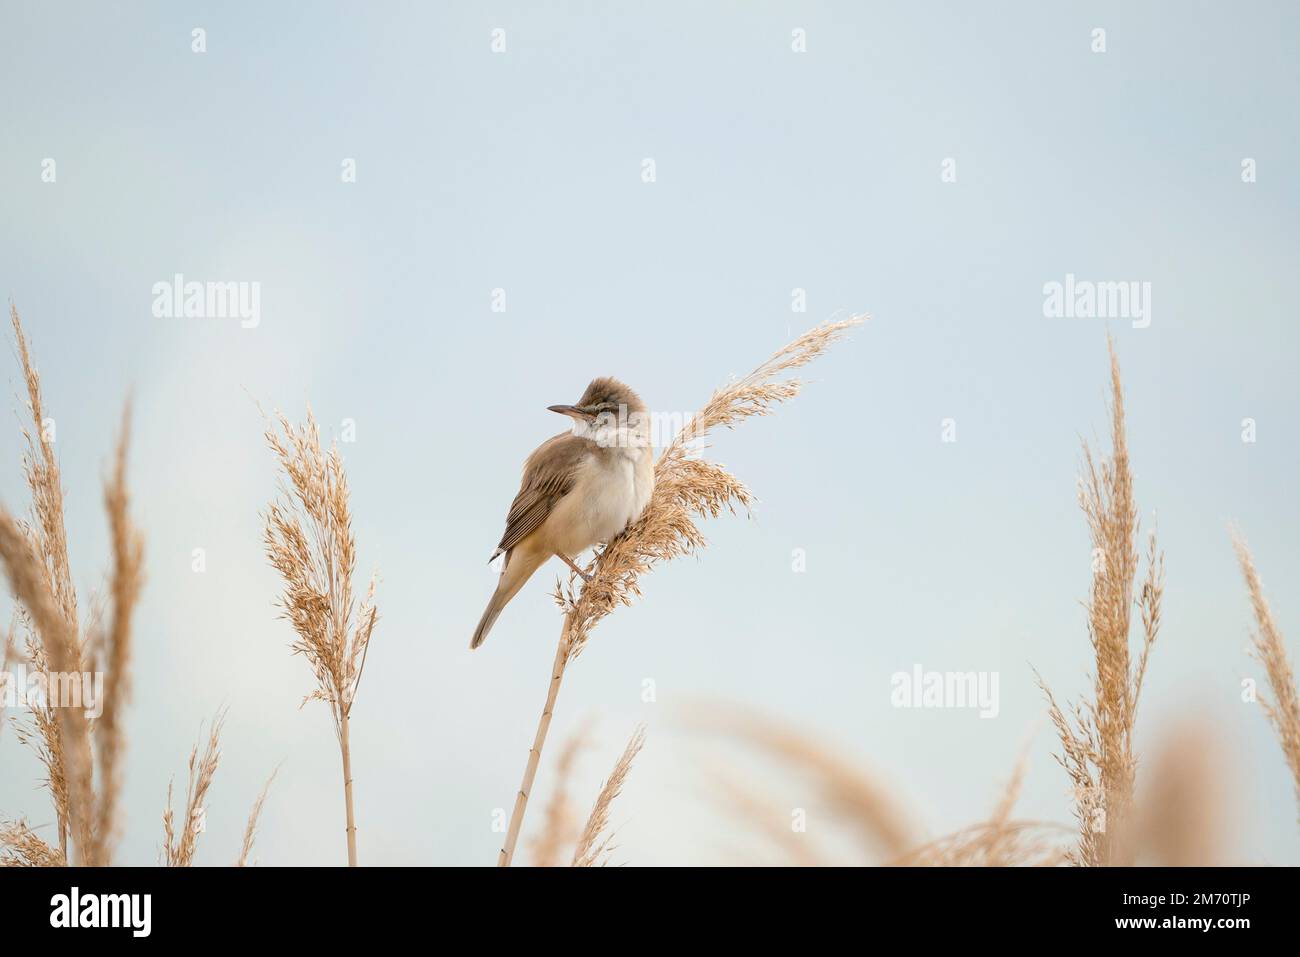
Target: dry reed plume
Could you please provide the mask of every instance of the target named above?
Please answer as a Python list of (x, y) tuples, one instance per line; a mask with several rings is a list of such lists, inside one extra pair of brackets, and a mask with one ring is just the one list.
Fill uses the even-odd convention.
[(974, 825), (915, 849), (893, 863), (897, 866), (942, 867), (1053, 867), (1068, 863), (1069, 853), (1059, 846), (1060, 832), (1066, 829), (1059, 825), (1032, 821), (1008, 821), (1000, 823), (991, 822)]
[[(827, 866), (830, 862), (820, 848), (807, 839), (806, 831), (796, 831), (791, 822), (791, 809), (778, 801), (758, 792), (737, 770), (720, 765), (715, 761), (710, 770), (712, 797), (728, 814), (731, 819), (739, 818), (749, 825), (762, 841), (773, 845), (781, 856), (778, 862), (783, 866), (815, 867)], [(751, 851), (731, 848), (728, 859), (742, 860), (757, 867), (767, 860)]]
[(1300, 705), (1294, 676), (1283, 637), (1266, 599), (1253, 559), (1243, 538), (1234, 532), (1233, 543), (1245, 580), (1258, 630), (1252, 634), (1253, 643), (1252, 654), (1264, 667), (1274, 697), (1271, 702), (1261, 694), (1259, 701), (1276, 732), (1285, 758), (1293, 776), (1297, 804), (1300, 809)]
[[(9, 670), (12, 663), (22, 660), (17, 647), (19, 616), (16, 611), (4, 639), (3, 648), (0, 652), (0, 691), (5, 692), (11, 679)], [(5, 705), (6, 695), (0, 693), (0, 734), (4, 731)]]
[(165, 842), (163, 852), (164, 862), (167, 867), (188, 867), (192, 865), (197, 846), (198, 834), (202, 832), (206, 813), (205, 799), (220, 761), (220, 736), (226, 713), (220, 712), (212, 719), (207, 740), (201, 758), (197, 743), (192, 749), (189, 759), (185, 811), (178, 835), (176, 831), (172, 807), (172, 782), (168, 784), (167, 803), (163, 816)]
[[(24, 658), (48, 679), (60, 676), (60, 691), (73, 691), (71, 677), (87, 671), (104, 671), (103, 713), (92, 725), (82, 707), (56, 707), (52, 696), (31, 710), (30, 723), (18, 727), (18, 738), (33, 748), (44, 767), (57, 821), (58, 848), (47, 846), (21, 822), (0, 827), (0, 846), (6, 855), (28, 861), (80, 863), (101, 866), (110, 864), (116, 846), (122, 757), (126, 745), (120, 717), (128, 696), (133, 613), (142, 587), (143, 542), (130, 519), (125, 478), (129, 412), (127, 406), (111, 472), (103, 487), (112, 549), (107, 627), (94, 609), (83, 633), (68, 555), (61, 475), (53, 447), (52, 422), (46, 418), (40, 384), (16, 308), (11, 305), (11, 321), (26, 388), (31, 427), (23, 432), (27, 447), (22, 462), (31, 498), (31, 519), (22, 523), (0, 506), (0, 554), (18, 610), (18, 625), (25, 635)], [(94, 780), (97, 763), (100, 778), (97, 792)]]
[[(714, 704), (691, 707), (686, 713), (687, 722), (701, 729), (733, 737), (777, 761), (787, 772), (809, 782), (829, 816), (850, 827), (865, 858), (898, 858), (915, 845), (916, 828), (902, 801), (887, 786), (813, 738), (744, 708)], [(729, 809), (739, 812), (765, 831), (770, 830), (764, 819), (769, 809), (751, 789), (733, 786), (728, 788)], [(799, 855), (807, 863), (826, 857), (804, 842), (808, 849)], [(787, 818), (783, 826), (787, 832), (791, 829)]]
[(797, 831), (791, 826), (791, 809), (764, 798), (751, 783), (740, 784), (738, 774), (719, 778), (722, 805), (732, 819), (738, 818), (782, 853), (784, 862), (807, 867), (833, 863), (884, 863), (894, 866), (1051, 866), (1064, 862), (1060, 825), (1012, 818), (1027, 763), (1023, 755), (989, 820), (919, 845), (916, 841), (917, 827), (906, 809), (908, 802), (898, 791), (849, 761), (811, 735), (800, 733), (773, 719), (736, 706), (696, 705), (686, 712), (686, 720), (694, 727), (728, 736), (768, 756), (781, 767), (783, 780), (799, 782), (818, 797), (816, 811), (805, 809), (807, 815), (817, 814), (818, 826)]
[(0, 824), (0, 867), (61, 867), (67, 864), (66, 857), (56, 848), (52, 847), (34, 833), (25, 821), (14, 821)]
[(1013, 813), (1019, 798), (1028, 764), (1027, 750), (1019, 760), (990, 818), (986, 821), (960, 830), (913, 849), (892, 863), (901, 866), (976, 866), (981, 867), (1056, 866), (1067, 862), (1067, 854), (1060, 846), (1061, 826), (1043, 822), (1014, 820)]
[(559, 865), (565, 847), (577, 840), (578, 828), (570, 792), (570, 785), (577, 757), (585, 742), (585, 734), (580, 730), (569, 737), (555, 765), (555, 788), (544, 810), (542, 831), (532, 840), (530, 847), (533, 864), (539, 867), (553, 867)]
[(619, 795), (631, 769), (632, 763), (644, 744), (644, 726), (638, 726), (610, 775), (605, 781), (584, 827), (574, 852), (571, 866), (578, 867), (603, 866), (608, 862), (608, 856), (614, 849), (611, 843), (613, 835), (604, 833), (608, 830), (611, 809), (614, 801)]
[(774, 407), (798, 394), (804, 383), (796, 378), (778, 379), (782, 374), (812, 362), (862, 319), (856, 317), (820, 324), (781, 349), (744, 378), (716, 390), (706, 404), (665, 449), (655, 464), (655, 485), (651, 500), (641, 517), (599, 552), (591, 578), (575, 595), (572, 584), (556, 594), (564, 616), (545, 703), (514, 804), (505, 842), (499, 853), (498, 866), (510, 866), (565, 669), (582, 651), (595, 625), (620, 605), (629, 604), (639, 595), (639, 578), (657, 564), (702, 549), (705, 543), (694, 517), (716, 517), (739, 506), (747, 510), (753, 501), (750, 492), (723, 467), (696, 457), (699, 441), (715, 428), (731, 428), (748, 417), (769, 414)]
[(1214, 725), (1202, 718), (1185, 717), (1162, 736), (1144, 773), (1145, 791), (1138, 805), (1137, 843), (1142, 863), (1178, 867), (1224, 865), (1226, 841), (1224, 830), (1233, 776)]
[(271, 786), (278, 772), (278, 767), (268, 779), (253, 805), (246, 823), (241, 847), (241, 851), (236, 864), (237, 867), (244, 867), (249, 865), (249, 858), (252, 852), (258, 825)]
[[(164, 832), (163, 863), (169, 867), (191, 867), (197, 848), (198, 835), (204, 831), (206, 819), (206, 806), (205, 801), (221, 759), (220, 737), (227, 713), (223, 710), (216, 714), (210, 724), (207, 740), (201, 755), (197, 744), (192, 748), (188, 763), (187, 786), (183, 818), (178, 829), (173, 810), (173, 782), (168, 783), (167, 802), (163, 815)], [(258, 821), (278, 769), (269, 778), (254, 803), (244, 831), (240, 854), (236, 866), (246, 866), (253, 847)]]
[(297, 428), (282, 414), (277, 417), (284, 437), (271, 424), (264, 435), (288, 481), (265, 515), (264, 543), (268, 558), (285, 582), (281, 605), (297, 636), (291, 649), (306, 658), (318, 685), (303, 701), (322, 700), (330, 707), (342, 760), (348, 865), (357, 866), (357, 854), (350, 742), (350, 715), (364, 668), (369, 642), (378, 616), (373, 601), (376, 581), (372, 576), (366, 597), (357, 610), (351, 586), (356, 562), (356, 542), (351, 527), (349, 487), (336, 444), (323, 452), (317, 424), (309, 409), (306, 424)]
[[(1134, 499), (1126, 438), (1120, 370), (1113, 342), (1108, 339), (1111, 377), (1111, 457), (1098, 462), (1084, 443), (1085, 468), (1078, 494), (1093, 544), (1092, 584), (1086, 605), (1089, 635), (1095, 658), (1093, 697), (1063, 712), (1045, 683), (1038, 680), (1049, 702), (1049, 713), (1064, 750), (1058, 759), (1072, 780), (1080, 838), (1074, 862), (1086, 865), (1131, 865), (1134, 853), (1129, 834), (1136, 768), (1133, 744), (1135, 717), (1148, 656), (1158, 634), (1164, 582), (1163, 554), (1158, 552), (1154, 533), (1150, 536), (1144, 580), (1136, 599), (1138, 512)], [(1135, 664), (1130, 656), (1131, 609), (1136, 602), (1141, 614), (1144, 641)]]

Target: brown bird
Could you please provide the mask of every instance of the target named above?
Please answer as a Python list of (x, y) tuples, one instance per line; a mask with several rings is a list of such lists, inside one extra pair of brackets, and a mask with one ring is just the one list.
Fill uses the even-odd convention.
[(553, 405), (547, 409), (573, 418), (573, 430), (550, 438), (534, 451), (525, 462), (521, 486), (507, 517), (505, 533), (489, 561), (505, 556), (497, 587), (472, 637), (470, 649), (480, 646), (507, 603), (543, 563), (555, 555), (586, 580), (589, 576), (573, 561), (582, 551), (614, 538), (641, 515), (650, 499), (655, 480), (647, 408), (635, 392), (615, 378), (594, 379), (575, 405)]

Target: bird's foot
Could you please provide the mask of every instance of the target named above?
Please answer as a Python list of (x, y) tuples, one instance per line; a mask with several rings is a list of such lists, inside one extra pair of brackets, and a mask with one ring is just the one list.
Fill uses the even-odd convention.
[(592, 576), (577, 566), (571, 559), (564, 555), (560, 554), (559, 557), (585, 582), (591, 582)]

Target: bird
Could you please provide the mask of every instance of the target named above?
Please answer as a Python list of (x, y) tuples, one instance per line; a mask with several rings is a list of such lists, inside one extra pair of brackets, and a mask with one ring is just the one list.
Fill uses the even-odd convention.
[(572, 418), (571, 430), (546, 440), (525, 461), (520, 487), (507, 515), (505, 532), (488, 563), (504, 554), (504, 562), (494, 592), (471, 638), (470, 649), (480, 647), (504, 608), (538, 569), (554, 555), (586, 581), (590, 577), (573, 560), (584, 550), (610, 541), (640, 517), (650, 501), (654, 486), (653, 453), (647, 407), (635, 391), (616, 378), (602, 377), (592, 380), (576, 404), (551, 405), (547, 410)]

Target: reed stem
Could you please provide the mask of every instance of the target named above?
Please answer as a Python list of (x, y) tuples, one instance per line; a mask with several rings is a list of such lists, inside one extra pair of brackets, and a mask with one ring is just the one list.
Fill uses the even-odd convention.
[(353, 784), (350, 752), (349, 717), (345, 710), (341, 716), (340, 731), (340, 742), (342, 758), (346, 815), (346, 830), (348, 861), (348, 867), (358, 867), (353, 796)]
[(540, 717), (532, 748), (529, 753), (521, 785), (515, 800), (505, 842), (499, 853), (498, 867), (511, 867), (516, 845), (545, 742), (565, 669), (568, 663), (569, 641), (568, 618), (559, 639), (544, 709)]

